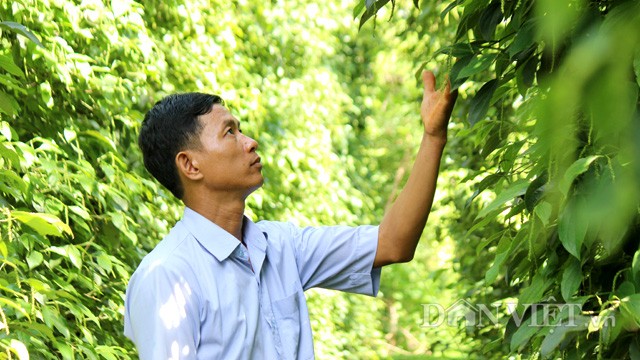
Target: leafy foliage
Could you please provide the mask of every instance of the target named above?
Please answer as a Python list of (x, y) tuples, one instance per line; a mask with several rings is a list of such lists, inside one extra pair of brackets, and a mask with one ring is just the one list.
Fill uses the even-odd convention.
[[(461, 233), (468, 228), (467, 236), (457, 238), (460, 270), (471, 282), (473, 303), (517, 302), (516, 314), (524, 319), (523, 325), (515, 326), (512, 315), (504, 314), (499, 328), (472, 334), (486, 344), (478, 352), (486, 356), (515, 353), (527, 356), (582, 358), (634, 358), (638, 353), (637, 331), (639, 323), (637, 261), (639, 254), (640, 167), (638, 163), (640, 127), (638, 108), (640, 36), (640, 7), (636, 1), (520, 1), (468, 0), (452, 2), (441, 11), (442, 18), (458, 24), (453, 42), (432, 53), (434, 58), (452, 62), (451, 81), (469, 102), (458, 107), (458, 116), (466, 120), (465, 124), (455, 124), (454, 144), (450, 148), (453, 168), (465, 164), (463, 181), (475, 182), (475, 188), (458, 219), (450, 224), (450, 231)], [(547, 302), (579, 305), (580, 313), (571, 319), (567, 313), (559, 313), (553, 326), (532, 327), (534, 305)], [(406, 31), (423, 34), (431, 19), (421, 15), (432, 11), (434, 3), (423, 1), (413, 15), (406, 15)], [(417, 43), (414, 48), (429, 51), (428, 45)], [(576, 320), (575, 326), (566, 325), (569, 320)]]
[[(0, 3), (0, 269), (0, 343), (5, 357), (135, 359), (135, 349), (122, 335), (123, 296), (127, 280), (137, 264), (180, 216), (180, 205), (144, 172), (135, 141), (142, 114), (163, 95), (178, 91), (219, 92), (243, 122), (243, 129), (258, 139), (267, 183), (249, 199), (248, 214), (256, 218), (291, 219), (303, 224), (377, 223), (405, 180), (421, 132), (418, 118), (419, 88), (407, 75), (428, 67), (441, 77), (447, 72), (460, 93), (434, 207), (419, 252), (412, 263), (385, 269), (381, 300), (318, 291), (307, 294), (318, 358), (370, 358), (428, 356), (451, 358), (555, 357), (578, 358), (635, 358), (640, 352), (636, 334), (640, 325), (640, 189), (638, 91), (640, 84), (640, 10), (636, 1), (554, 0), (357, 1), (350, 5), (339, 2), (235, 2), (187, 0), (132, 2), (17, 0)], [(461, 298), (473, 303), (498, 305), (497, 326), (424, 328), (423, 303), (447, 304)], [(578, 313), (558, 312), (553, 326), (536, 327), (535, 304), (577, 304)]]
[[(137, 358), (133, 346), (123, 335), (123, 301), (126, 282), (144, 254), (153, 248), (180, 215), (180, 205), (144, 171), (135, 141), (142, 114), (163, 95), (178, 91), (204, 91), (220, 93), (244, 124), (243, 129), (258, 139), (268, 183), (249, 199), (248, 214), (257, 218), (294, 220), (302, 224), (375, 223), (381, 212), (374, 209), (378, 189), (370, 189), (370, 198), (351, 185), (353, 173), (362, 162), (349, 151), (356, 139), (351, 130), (357, 121), (344, 114), (357, 109), (348, 88), (349, 72), (340, 72), (336, 57), (358, 51), (357, 29), (351, 26), (350, 8), (330, 2), (325, 4), (242, 2), (230, 7), (226, 2), (197, 1), (119, 2), (17, 1), (0, 3), (0, 164), (1, 239), (0, 248), (1, 357), (120, 359)], [(309, 294), (318, 357), (374, 357), (386, 355), (382, 333), (383, 303), (374, 299), (318, 292)], [(368, 58), (361, 58), (359, 67), (367, 67)]]

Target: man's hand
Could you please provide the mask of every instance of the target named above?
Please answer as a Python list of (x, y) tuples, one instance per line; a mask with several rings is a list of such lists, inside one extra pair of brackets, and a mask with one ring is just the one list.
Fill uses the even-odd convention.
[(442, 90), (436, 90), (436, 79), (434, 74), (430, 71), (424, 70), (422, 76), (424, 89), (423, 98), (421, 106), (421, 115), (424, 127), (425, 135), (445, 141), (447, 136), (447, 126), (458, 94), (457, 90), (451, 92), (451, 84), (447, 76), (445, 88)]
[(412, 259), (432, 206), (441, 156), (447, 139), (447, 127), (457, 96), (457, 91), (451, 92), (449, 80), (443, 89), (436, 91), (435, 77), (431, 71), (423, 72), (424, 93), (421, 108), (421, 115), (424, 126), (424, 133), (418, 153), (411, 173), (404, 188), (382, 220), (379, 229), (378, 247), (374, 263), (375, 267), (401, 262), (406, 262)]

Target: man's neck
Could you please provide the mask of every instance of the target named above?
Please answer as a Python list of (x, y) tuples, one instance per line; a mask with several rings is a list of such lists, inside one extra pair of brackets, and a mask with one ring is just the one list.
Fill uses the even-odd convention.
[(213, 199), (206, 197), (185, 197), (183, 200), (186, 206), (213, 222), (242, 242), (242, 235), (244, 216), (244, 210), (245, 204), (244, 200), (220, 199)]

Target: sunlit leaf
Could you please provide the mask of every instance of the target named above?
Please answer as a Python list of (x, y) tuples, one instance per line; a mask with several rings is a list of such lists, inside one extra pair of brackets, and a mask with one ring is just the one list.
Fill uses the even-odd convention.
[(464, 2), (464, 0), (455, 0), (452, 2), (441, 12), (440, 17), (443, 20), (450, 11)]
[(32, 269), (38, 266), (42, 263), (44, 258), (42, 254), (40, 252), (36, 251), (31, 251), (27, 257), (27, 263), (29, 267), (29, 269)]
[(488, 69), (494, 62), (497, 57), (493, 54), (489, 55), (485, 55), (475, 56), (465, 67), (461, 69), (458, 75), (458, 78), (465, 78), (470, 77)]
[(470, 198), (466, 200), (465, 207), (468, 208), (473, 200), (481, 193), (485, 190), (496, 184), (498, 180), (504, 178), (504, 173), (498, 173), (492, 174), (487, 176), (481, 180), (476, 187), (474, 192)]
[(9, 346), (11, 351), (17, 354), (19, 360), (28, 360), (30, 359), (28, 350), (24, 343), (20, 341), (15, 339), (11, 339)]
[(377, 14), (378, 10), (385, 6), (391, 0), (367, 0), (366, 9), (360, 19), (359, 28), (361, 29), (362, 27), (369, 19)]
[(585, 172), (589, 167), (591, 163), (600, 156), (590, 156), (588, 157), (579, 159), (574, 162), (566, 171), (559, 185), (559, 189), (565, 196), (568, 192), (570, 187), (577, 176)]
[(500, 192), (495, 199), (488, 205), (480, 211), (477, 217), (480, 218), (485, 216), (489, 213), (501, 207), (507, 202), (512, 200), (515, 198), (524, 194), (529, 184), (526, 180), (519, 180)]
[(62, 236), (63, 232), (73, 236), (72, 231), (69, 226), (53, 215), (44, 213), (33, 213), (21, 211), (12, 211), (10, 215), (22, 223), (36, 230), (39, 234), (44, 236), (47, 235)]
[(9, 73), (18, 77), (23, 78), (25, 76), (22, 70), (14, 63), (12, 58), (8, 56), (2, 55), (0, 53), (0, 68), (4, 69), (5, 70)]

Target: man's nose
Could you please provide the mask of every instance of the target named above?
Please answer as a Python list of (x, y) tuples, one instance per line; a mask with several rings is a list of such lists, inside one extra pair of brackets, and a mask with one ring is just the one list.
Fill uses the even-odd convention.
[(243, 135), (245, 138), (244, 147), (246, 152), (251, 152), (255, 151), (258, 147), (258, 142), (249, 136)]

